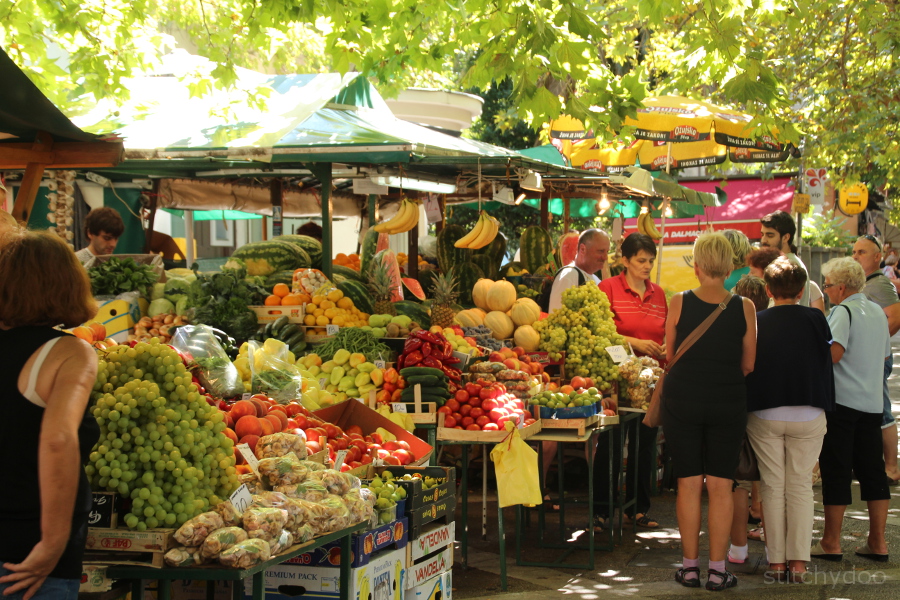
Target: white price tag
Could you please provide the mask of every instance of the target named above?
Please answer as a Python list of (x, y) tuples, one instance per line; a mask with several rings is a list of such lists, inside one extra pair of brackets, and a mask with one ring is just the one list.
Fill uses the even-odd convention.
[(330, 324), (326, 326), (326, 335), (331, 336), (333, 336), (337, 334), (339, 330), (340, 329), (338, 325)]
[(336, 454), (334, 470), (339, 470), (343, 464), (346, 456), (348, 452), (347, 450), (339, 450)]
[(426, 216), (428, 223), (435, 223), (443, 221), (443, 215), (441, 209), (439, 200), (436, 195), (429, 194), (424, 203)]
[(615, 363), (619, 364), (628, 358), (629, 355), (627, 350), (621, 345), (614, 346), (606, 347), (606, 350), (610, 355)]
[(377, 467), (385, 466), (383, 465), (385, 464), (383, 460), (383, 459), (377, 458), (373, 460), (372, 464)]
[(239, 451), (246, 461), (251, 468), (253, 472), (258, 474), (258, 460), (250, 448), (248, 444), (244, 443), (245, 444), (239, 444), (237, 447)]
[(241, 399), (244, 400), (250, 400), (253, 394), (251, 393), (243, 393)]
[(229, 498), (230, 501), (239, 513), (245, 512), (253, 500), (247, 484), (242, 484)]
[(319, 381), (319, 385), (320, 389), (324, 390), (324, 389), (328, 384), (330, 379), (326, 378), (320, 378)]
[(375, 360), (374, 363), (375, 367), (379, 369), (385, 369), (386, 367), (386, 362), (383, 360)]
[(356, 398), (354, 398), (362, 404), (366, 404), (366, 400), (364, 398), (358, 397)]
[(398, 403), (394, 402), (396, 403), (391, 403), (392, 411), (396, 413), (407, 413), (407, 407), (405, 403)]

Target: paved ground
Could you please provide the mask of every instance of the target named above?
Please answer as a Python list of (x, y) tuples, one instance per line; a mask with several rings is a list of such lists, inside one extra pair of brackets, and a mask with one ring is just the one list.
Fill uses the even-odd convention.
[[(496, 496), (490, 481), (488, 487), (488, 531), (486, 540), (482, 539), (482, 497), (479, 471), (473, 471), (475, 483), (469, 495), (469, 541), (468, 570), (460, 567), (461, 554), (458, 542), (453, 573), (453, 596), (458, 599), (541, 600), (571, 595), (586, 600), (635, 597), (661, 599), (710, 594), (704, 589), (687, 589), (673, 581), (673, 572), (682, 559), (674, 509), (674, 493), (668, 492), (654, 498), (651, 513), (663, 526), (660, 530), (633, 533), (628, 528), (622, 541), (613, 552), (598, 551), (595, 569), (519, 567), (515, 560), (515, 509), (506, 509), (504, 513), (506, 528), (508, 591), (503, 593), (500, 588)], [(900, 487), (893, 487), (887, 534), (891, 562), (877, 563), (854, 556), (853, 550), (864, 543), (868, 525), (865, 505), (857, 501), (848, 511), (843, 530), (844, 561), (837, 564), (814, 559), (809, 565), (808, 585), (787, 585), (775, 582), (765, 575), (766, 567), (763, 543), (750, 541), (750, 559), (746, 565), (728, 567), (739, 576), (738, 587), (727, 592), (730, 597), (749, 597), (762, 591), (773, 598), (846, 599), (884, 599), (900, 597)], [(528, 560), (553, 562), (562, 551), (542, 549), (537, 545), (537, 519), (523, 533), (523, 554)], [(890, 381), (895, 414), (900, 414), (900, 341), (894, 341), (896, 367)], [(577, 507), (566, 512), (568, 535), (577, 536), (586, 521), (586, 510)], [(820, 535), (824, 524), (820, 493), (818, 487), (814, 538)], [(574, 552), (565, 559), (570, 563), (586, 563), (587, 552)], [(557, 531), (558, 517), (550, 513), (545, 529), (549, 533)], [(707, 552), (706, 538), (701, 534), (701, 561)], [(457, 540), (461, 525), (457, 509)], [(604, 534), (597, 541), (607, 542)]]

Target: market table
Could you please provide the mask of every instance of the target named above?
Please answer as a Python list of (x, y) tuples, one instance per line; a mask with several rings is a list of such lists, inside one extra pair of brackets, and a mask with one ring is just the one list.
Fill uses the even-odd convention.
[[(253, 576), (252, 600), (265, 600), (265, 570), (283, 563), (292, 558), (335, 541), (340, 541), (342, 557), (351, 557), (351, 534), (364, 530), (368, 526), (368, 522), (362, 522), (348, 528), (319, 537), (304, 544), (294, 545), (288, 551), (249, 569), (231, 569), (213, 565), (188, 568), (156, 568), (136, 566), (112, 566), (106, 571), (112, 580), (132, 580), (132, 598), (143, 598), (143, 580), (158, 580), (158, 600), (171, 600), (170, 582), (174, 580), (196, 580), (207, 581), (207, 600), (213, 600), (216, 581), (235, 581), (232, 593), (233, 600), (244, 600), (244, 592), (243, 579)], [(340, 566), (340, 600), (349, 600), (348, 593), (350, 586), (351, 560), (342, 560)]]

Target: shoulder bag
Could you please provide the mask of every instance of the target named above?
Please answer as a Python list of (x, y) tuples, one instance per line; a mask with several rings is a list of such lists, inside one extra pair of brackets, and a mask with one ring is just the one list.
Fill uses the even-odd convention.
[(664, 378), (667, 373), (678, 360), (708, 329), (712, 324), (725, 309), (734, 295), (729, 293), (726, 297), (701, 324), (694, 329), (683, 342), (674, 356), (668, 363), (665, 369), (658, 379), (655, 386), (647, 412), (642, 422), (649, 427), (659, 427), (662, 423), (662, 394)]

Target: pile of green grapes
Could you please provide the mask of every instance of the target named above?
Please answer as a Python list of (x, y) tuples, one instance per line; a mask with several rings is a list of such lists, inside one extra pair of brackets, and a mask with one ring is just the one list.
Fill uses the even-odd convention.
[(124, 517), (127, 527), (141, 531), (157, 527), (176, 527), (228, 497), (238, 486), (232, 440), (223, 433), (225, 426), (223, 413), (207, 403), (192, 381), (192, 377), (175, 350), (155, 338), (146, 343), (139, 343), (133, 348), (118, 346), (100, 357), (98, 375), (92, 393), (93, 413), (101, 429), (101, 437), (90, 456), (90, 462), (85, 469), (94, 490), (107, 489), (132, 499), (132, 510)]
[(618, 377), (618, 368), (605, 349), (609, 346), (624, 345), (626, 340), (616, 330), (608, 298), (595, 284), (589, 283), (584, 285), (567, 289), (562, 294), (563, 306), (553, 312), (545, 319), (535, 322), (534, 327), (541, 337), (540, 349), (549, 353), (550, 359), (559, 360), (562, 351), (566, 351), (566, 374), (572, 376), (592, 377), (600, 390), (607, 391)]

